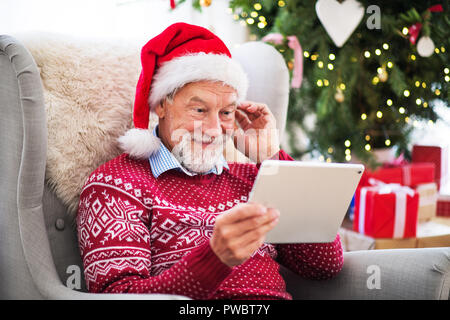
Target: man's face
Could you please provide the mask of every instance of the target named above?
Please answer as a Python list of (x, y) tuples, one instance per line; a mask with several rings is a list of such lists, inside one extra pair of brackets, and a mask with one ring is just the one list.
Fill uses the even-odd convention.
[(235, 113), (237, 105), (237, 95), (236, 90), (219, 82), (200, 81), (188, 84), (177, 91), (172, 103), (165, 102), (155, 108), (159, 119), (159, 135), (164, 144), (187, 169), (196, 172), (207, 172), (213, 167), (221, 157), (227, 136), (234, 131)]

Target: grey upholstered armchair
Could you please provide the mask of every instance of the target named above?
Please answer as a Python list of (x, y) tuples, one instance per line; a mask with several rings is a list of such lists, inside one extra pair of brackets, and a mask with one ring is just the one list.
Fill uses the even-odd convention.
[[(49, 172), (51, 163), (55, 157), (49, 155), (54, 139), (54, 116), (49, 116), (48, 108), (68, 94), (66, 85), (62, 92), (51, 97), (44, 94), (50, 87), (51, 77), (42, 64), (42, 55), (46, 54), (45, 50), (30, 52), (30, 46), (9, 36), (1, 35), (0, 42), (0, 298), (5, 299), (177, 299), (186, 297), (156, 294), (135, 295), (129, 294), (90, 294), (85, 291), (82, 266), (77, 244), (76, 232), (73, 226), (73, 209), (68, 198), (62, 198), (58, 179), (54, 180)], [(345, 253), (343, 270), (333, 279), (325, 281), (314, 281), (300, 278), (286, 269), (282, 270), (289, 291), (295, 299), (449, 299), (450, 279), (450, 248), (429, 248), (362, 251)], [(284, 129), (288, 99), (288, 72), (279, 53), (267, 44), (255, 42), (243, 45), (235, 50), (234, 55), (243, 65), (250, 77), (249, 99), (265, 102), (271, 107), (277, 118), (279, 128)], [(61, 132), (55, 136), (64, 140), (65, 134)], [(51, 59), (65, 58), (61, 56), (45, 60), (56, 63)], [(132, 91), (128, 102), (131, 110)], [(92, 60), (87, 59), (82, 63), (87, 64)], [(82, 127), (77, 134), (82, 136)], [(124, 113), (127, 118), (131, 113)]]

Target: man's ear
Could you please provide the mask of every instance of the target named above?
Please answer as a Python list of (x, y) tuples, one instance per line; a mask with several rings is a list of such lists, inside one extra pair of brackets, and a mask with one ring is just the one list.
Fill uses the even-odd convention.
[(164, 99), (164, 101), (160, 102), (155, 108), (155, 112), (160, 119), (163, 119), (165, 116), (167, 106)]

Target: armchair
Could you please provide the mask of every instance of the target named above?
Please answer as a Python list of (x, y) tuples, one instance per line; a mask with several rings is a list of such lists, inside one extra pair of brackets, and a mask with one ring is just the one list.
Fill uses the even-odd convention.
[[(79, 190), (88, 174), (98, 165), (117, 155), (118, 150), (114, 146), (115, 137), (130, 126), (133, 90), (138, 74), (138, 51), (129, 51), (112, 59), (90, 52), (79, 56), (83, 49), (72, 43), (64, 46), (77, 53), (78, 61), (72, 61), (74, 70), (63, 70), (55, 80), (47, 70), (50, 63), (52, 68), (65, 64), (70, 57), (40, 48), (47, 40), (18, 40), (12, 36), (0, 35), (0, 274), (0, 299), (187, 299), (181, 296), (157, 294), (87, 294), (84, 284), (83, 272), (73, 220)], [(345, 252), (343, 269), (335, 278), (325, 281), (315, 281), (303, 279), (282, 267), (288, 290), (295, 299), (449, 299), (450, 281), (450, 248), (426, 248)], [(235, 49), (232, 55), (242, 63), (250, 78), (249, 99), (268, 103), (277, 119), (278, 127), (283, 131), (285, 127), (289, 92), (289, 80), (288, 71), (280, 54), (271, 46), (258, 42), (249, 42)], [(103, 100), (115, 95), (117, 104), (106, 102), (110, 111), (121, 116), (113, 129), (89, 127), (89, 117), (99, 117), (98, 112), (92, 111), (89, 96), (98, 101), (97, 90), (107, 94)], [(55, 132), (55, 128), (61, 128), (61, 120), (52, 111), (70, 95), (77, 97), (69, 102), (73, 110), (82, 112), (85, 126), (77, 125), (78, 131), (72, 132), (66, 127), (67, 132)], [(102, 87), (92, 90), (85, 88), (81, 98), (75, 89), (88, 81), (76, 72), (84, 67), (92, 70), (91, 80), (99, 82), (95, 75), (99, 61), (120, 63), (122, 73), (102, 72)], [(60, 146), (74, 144), (81, 155), (61, 154)], [(62, 117), (80, 121), (80, 117), (69, 108)], [(103, 144), (104, 153), (94, 152), (90, 147), (92, 143)], [(96, 141), (86, 135), (97, 129)], [(63, 43), (62, 39), (53, 40), (52, 46)], [(72, 157), (76, 158), (75, 163), (67, 164)], [(91, 167), (82, 166), (84, 159)], [(76, 83), (72, 88), (66, 80)]]

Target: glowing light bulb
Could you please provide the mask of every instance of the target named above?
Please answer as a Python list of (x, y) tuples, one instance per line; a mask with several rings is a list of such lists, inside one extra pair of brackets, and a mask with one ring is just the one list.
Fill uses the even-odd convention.
[(376, 115), (378, 118), (382, 118), (383, 114), (381, 111), (377, 111)]
[(406, 110), (405, 109), (404, 107), (401, 107), (398, 109), (400, 114), (404, 114)]
[(404, 94), (405, 97), (409, 97), (410, 93), (410, 91), (408, 90), (404, 90), (403, 94)]
[(388, 50), (389, 49), (389, 45), (386, 43), (385, 42), (382, 46), (384, 50)]
[(364, 113), (361, 114), (361, 119), (364, 120), (368, 119), (367, 118), (367, 115)]
[(391, 99), (388, 99), (386, 102), (386, 103), (388, 106), (392, 106), (393, 102)]
[(329, 54), (329, 59), (331, 60), (335, 60), (335, 55), (332, 53)]
[(379, 79), (376, 75), (372, 80), (372, 84), (374, 85), (378, 84), (380, 80)]
[(385, 140), (385, 145), (388, 146), (392, 145), (391, 144), (391, 141), (388, 139)]
[(370, 144), (366, 144), (365, 146), (365, 150), (368, 151), (372, 150), (371, 149), (371, 148)]
[(375, 54), (379, 56), (380, 54), (381, 56), (381, 50), (380, 49), (376, 49), (375, 52)]
[(347, 148), (350, 147), (351, 143), (349, 140), (346, 140), (344, 143), (344, 144)]
[(365, 51), (364, 54), (365, 58), (370, 58), (371, 55), (369, 51)]

